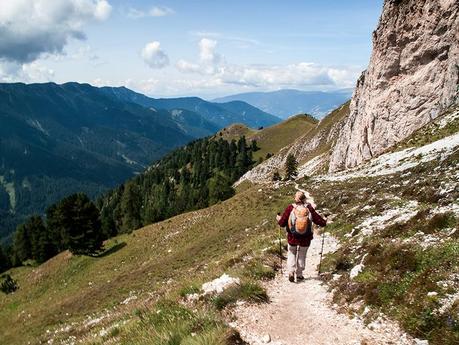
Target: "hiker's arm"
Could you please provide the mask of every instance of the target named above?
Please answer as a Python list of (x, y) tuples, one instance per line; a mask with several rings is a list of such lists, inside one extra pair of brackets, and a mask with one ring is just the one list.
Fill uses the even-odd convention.
[(278, 222), (279, 226), (283, 227), (287, 226), (289, 215), (290, 217), (290, 213), (293, 207), (292, 205), (289, 205), (285, 210), (282, 215)]
[(314, 223), (321, 227), (325, 227), (326, 225), (326, 220), (318, 214), (314, 208), (309, 204), (307, 206), (310, 212), (311, 212), (312, 218), (313, 223)]

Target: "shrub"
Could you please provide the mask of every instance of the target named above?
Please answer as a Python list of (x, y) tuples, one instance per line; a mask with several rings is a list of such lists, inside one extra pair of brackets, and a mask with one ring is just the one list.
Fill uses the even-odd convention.
[(253, 302), (260, 303), (269, 301), (266, 291), (258, 284), (249, 282), (234, 286), (227, 289), (220, 294), (212, 297), (211, 301), (214, 306), (219, 310), (223, 309), (228, 305), (232, 304), (239, 300), (251, 301)]
[(18, 288), (17, 282), (8, 274), (3, 274), (5, 275), (0, 276), (0, 290), (6, 294), (12, 293), (13, 292), (17, 290)]
[(205, 344), (225, 345), (229, 334), (224, 324), (220, 321), (219, 317), (210, 311), (204, 313), (197, 313), (175, 302), (166, 300), (161, 300), (156, 305), (154, 309), (142, 311), (142, 317), (134, 323), (124, 327), (120, 330), (118, 335), (120, 339), (119, 343), (128, 344), (189, 345)]
[(275, 272), (273, 268), (271, 267), (266, 266), (259, 262), (253, 262), (246, 266), (246, 267), (244, 271), (244, 274), (249, 277), (258, 280), (270, 280), (274, 278), (275, 276)]

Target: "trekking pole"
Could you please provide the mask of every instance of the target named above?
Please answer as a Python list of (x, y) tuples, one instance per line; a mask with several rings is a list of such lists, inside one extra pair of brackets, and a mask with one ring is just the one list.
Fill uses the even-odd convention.
[(320, 277), (321, 271), (321, 267), (322, 257), (324, 245), (325, 235), (325, 231), (322, 235), (322, 241), (320, 255), (320, 260), (319, 265), (318, 274)]
[[(279, 237), (278, 235), (279, 241), (279, 248), (280, 266), (280, 270), (282, 276), (283, 274), (283, 270), (282, 266), (283, 262), (282, 248), (281, 239), (282, 235), (281, 231), (281, 227), (279, 224)], [(277, 214), (280, 216), (280, 213)]]
[[(325, 229), (323, 229), (322, 237), (322, 241), (320, 255), (320, 260), (319, 265), (318, 274), (320, 277), (321, 271), (321, 265), (323, 252), (325, 237)], [(328, 216), (331, 214), (328, 212), (324, 214), (326, 220), (328, 220)], [(341, 196), (340, 199), (341, 201)]]

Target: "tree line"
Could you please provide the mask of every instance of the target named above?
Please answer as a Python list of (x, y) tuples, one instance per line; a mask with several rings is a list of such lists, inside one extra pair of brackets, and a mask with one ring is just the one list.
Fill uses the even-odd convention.
[(184, 212), (204, 208), (230, 197), (235, 193), (231, 185), (246, 172), (252, 168), (254, 163), (252, 159), (253, 154), (258, 148), (255, 140), (248, 144), (244, 136), (237, 141), (233, 140), (229, 142), (222, 139), (203, 139), (195, 141), (177, 150), (163, 158), (160, 163), (150, 167), (147, 171), (99, 199), (97, 204), (101, 212), (102, 229), (111, 236), (121, 233), (129, 232), (144, 225), (163, 220)]
[(259, 149), (255, 140), (248, 144), (244, 136), (239, 139), (230, 141), (208, 138), (197, 140), (172, 152), (151, 166), (146, 171), (99, 198), (96, 202), (91, 201), (84, 193), (73, 194), (48, 207), (44, 217), (36, 215), (30, 217), (16, 228), (12, 245), (4, 248), (0, 247), (0, 273), (13, 266), (19, 266), (30, 260), (37, 263), (42, 263), (63, 250), (69, 250), (75, 254), (94, 255), (101, 251), (103, 241), (120, 233), (128, 233), (142, 226), (165, 219), (184, 212), (207, 207), (234, 195), (232, 184), (255, 165), (252, 159), (253, 152)]

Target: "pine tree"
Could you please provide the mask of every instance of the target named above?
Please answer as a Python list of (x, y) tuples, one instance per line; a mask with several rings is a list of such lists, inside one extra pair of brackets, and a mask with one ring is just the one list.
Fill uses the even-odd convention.
[(13, 245), (14, 259), (14, 265), (21, 265), (26, 260), (32, 258), (32, 246), (29, 233), (28, 228), (25, 223), (20, 225), (16, 228)]
[(0, 245), (0, 273), (1, 273), (7, 270), (11, 267), (11, 263), (9, 258), (6, 252), (3, 248), (1, 244)]
[(99, 211), (94, 204), (85, 194), (81, 193), (75, 195), (70, 204), (72, 211), (70, 215), (72, 218), (72, 226), (69, 230), (70, 236), (69, 250), (75, 254), (93, 254), (98, 252), (102, 247), (103, 236), (102, 236)]
[(0, 290), (5, 293), (8, 294), (18, 289), (18, 286), (16, 281), (8, 274), (4, 274), (0, 276)]
[(47, 254), (48, 249), (52, 252), (51, 248), (48, 248), (48, 235), (47, 230), (45, 226), (41, 217), (36, 215), (30, 217), (25, 224), (25, 226), (30, 237), (31, 245), (31, 254), (30, 259), (36, 260), (38, 262), (43, 262), (57, 253), (54, 252)]
[(285, 179), (288, 180), (294, 179), (298, 174), (297, 169), (298, 163), (294, 155), (293, 154), (289, 154), (287, 157), (285, 165), (285, 169), (286, 173)]
[(50, 210), (52, 212), (47, 212), (48, 216), (47, 220), (49, 228), (54, 227), (53, 233), (59, 232), (63, 241), (62, 245), (65, 249), (69, 249), (73, 254), (94, 254), (102, 248), (103, 235), (101, 229), (100, 216), (99, 211), (92, 201), (83, 193), (78, 193), (70, 196), (62, 200)]
[(54, 242), (56, 242), (48, 228), (44, 226), (43, 221), (39, 217), (40, 223), (37, 224), (39, 229), (41, 229), (39, 234), (37, 237), (37, 243), (35, 247), (34, 259), (40, 263), (44, 262), (57, 254), (58, 254), (58, 249)]
[(213, 204), (219, 201), (224, 200), (234, 195), (234, 190), (231, 183), (230, 179), (224, 175), (220, 173), (209, 180), (209, 204)]
[(142, 200), (139, 186), (138, 185), (135, 180), (133, 180), (126, 183), (124, 192), (122, 196), (121, 202), (122, 222), (122, 232), (130, 232), (138, 228), (142, 225), (141, 220), (141, 214)]
[(70, 240), (69, 235), (67, 230), (70, 225), (65, 223), (67, 218), (63, 213), (64, 209), (62, 205), (63, 200), (50, 206), (46, 211), (46, 226), (55, 247), (58, 252), (68, 249)]

